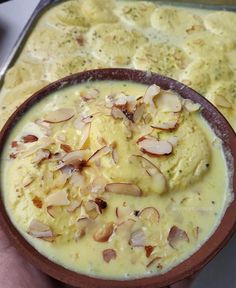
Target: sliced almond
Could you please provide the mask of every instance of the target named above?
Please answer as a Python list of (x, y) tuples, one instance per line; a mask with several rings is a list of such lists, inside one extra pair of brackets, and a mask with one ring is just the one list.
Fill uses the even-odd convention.
[(85, 152), (82, 150), (76, 150), (66, 154), (62, 159), (63, 164), (61, 168), (66, 165), (71, 165), (76, 169), (80, 169), (86, 166), (87, 161), (85, 161)]
[(147, 221), (152, 224), (159, 223), (160, 215), (157, 209), (153, 207), (147, 207), (145, 208), (139, 212), (138, 217), (139, 215), (139, 218), (145, 221)]
[(77, 220), (77, 230), (75, 234), (74, 238), (76, 241), (83, 237), (86, 233), (86, 228), (87, 230), (90, 224), (91, 224), (91, 220), (87, 217), (82, 217)]
[(86, 143), (89, 137), (91, 127), (91, 123), (86, 123), (82, 131), (82, 136), (80, 140), (79, 147), (79, 149), (82, 149)]
[(174, 147), (176, 147), (178, 143), (178, 137), (176, 136), (172, 136), (168, 138), (167, 141)]
[(40, 197), (36, 196), (32, 199), (32, 201), (35, 207), (40, 208), (42, 208), (43, 204), (43, 203)]
[(65, 155), (62, 159), (62, 160), (65, 164), (66, 165), (73, 165), (74, 161), (76, 161), (80, 160), (80, 161), (84, 160), (85, 155), (84, 151), (78, 150), (74, 150), (76, 151), (73, 151)]
[(99, 136), (98, 135), (97, 140), (98, 144), (101, 146), (107, 146), (107, 142), (103, 137)]
[(117, 106), (123, 106), (127, 104), (128, 98), (127, 100), (127, 95), (126, 95), (123, 93), (117, 93), (115, 96), (114, 105)]
[(113, 222), (109, 222), (109, 223), (104, 224), (101, 228), (97, 230), (93, 236), (94, 240), (98, 242), (107, 242), (113, 233), (114, 229), (114, 224)]
[(157, 265), (157, 267), (159, 267), (158, 263), (161, 258), (162, 257), (157, 256), (151, 260), (146, 266), (147, 268), (154, 267), (152, 266)]
[(123, 221), (117, 225), (116, 229), (116, 233), (124, 232), (126, 233), (130, 231), (136, 222), (135, 220), (130, 218), (130, 219)]
[(189, 238), (186, 232), (183, 230), (174, 225), (175, 226), (172, 226), (170, 230), (168, 235), (167, 240), (169, 244), (172, 248), (176, 248), (179, 242), (183, 241), (188, 242), (189, 242)]
[(129, 207), (125, 207), (119, 206), (121, 207), (116, 207), (115, 211), (117, 219), (118, 218), (126, 218), (131, 215), (133, 214), (133, 210)]
[(82, 91), (80, 94), (81, 98), (85, 101), (88, 102), (86, 101), (92, 100), (97, 98), (99, 94), (99, 90), (94, 88), (90, 88), (90, 89), (85, 90), (87, 91)]
[(112, 151), (111, 147), (107, 146), (103, 146), (103, 147), (97, 150), (91, 155), (87, 161), (88, 162), (94, 162), (99, 159), (103, 156), (104, 156)]
[(108, 108), (112, 108), (110, 107), (114, 106), (115, 102), (115, 98), (116, 94), (110, 94), (105, 97), (105, 104), (106, 102), (105, 106)]
[(168, 155), (172, 153), (173, 147), (168, 141), (153, 139), (147, 139), (147, 138), (137, 142), (139, 146), (141, 151), (143, 152), (151, 155), (156, 156)]
[(144, 112), (145, 108), (145, 104), (143, 103), (137, 105), (133, 115), (133, 120), (136, 124), (138, 122), (142, 119)]
[(180, 112), (182, 109), (182, 105), (180, 97), (172, 92), (165, 91), (159, 95), (157, 104), (158, 106), (158, 110), (160, 110), (164, 112)]
[(23, 137), (23, 142), (26, 143), (30, 143), (38, 141), (38, 137), (34, 135), (27, 135)]
[(133, 160), (131, 159), (138, 159), (142, 166), (150, 177), (152, 177), (154, 182), (158, 185), (160, 193), (164, 192), (166, 190), (167, 186), (166, 178), (165, 177), (158, 167), (155, 165), (149, 160), (143, 156), (141, 155), (131, 155), (129, 158), (129, 159), (132, 163)]
[(66, 184), (67, 180), (70, 176), (68, 174), (64, 173), (60, 170), (58, 171), (58, 175), (54, 180), (55, 186), (53, 187), (58, 188), (64, 188), (62, 187)]
[(108, 263), (113, 259), (116, 259), (117, 255), (115, 250), (113, 249), (104, 249), (102, 253), (104, 261)]
[(12, 141), (11, 143), (11, 147), (14, 148), (18, 147), (19, 143), (18, 145), (18, 141)]
[(31, 175), (25, 175), (27, 176), (23, 179), (22, 184), (24, 188), (28, 187), (29, 185), (35, 181), (35, 177), (34, 177)]
[(91, 192), (94, 193), (104, 192), (105, 190), (105, 186), (107, 182), (106, 181), (104, 177), (102, 176), (99, 176), (95, 177), (91, 185)]
[(147, 259), (148, 258), (149, 258), (153, 251), (155, 247), (155, 246), (148, 245), (144, 247), (145, 249)]
[(74, 167), (71, 165), (65, 165), (61, 168), (60, 169), (61, 172), (69, 177), (71, 176), (74, 170)]
[(36, 164), (40, 164), (43, 160), (48, 159), (50, 158), (51, 154), (51, 152), (47, 149), (40, 149), (36, 151), (36, 154), (32, 161), (32, 163)]
[(85, 122), (84, 122), (80, 119), (76, 119), (73, 124), (75, 128), (81, 131), (83, 130), (86, 124)]
[(83, 202), (83, 206), (84, 206), (86, 212), (90, 219), (96, 219), (97, 217), (100, 213), (99, 207), (98, 206), (94, 200), (89, 200), (85, 202)]
[(143, 97), (144, 103), (149, 104), (151, 109), (153, 110), (155, 109), (155, 105), (153, 101), (154, 97), (158, 95), (161, 91), (161, 88), (155, 84), (154, 84), (150, 86), (149, 86), (146, 91), (144, 95), (144, 99)]
[(46, 210), (47, 208), (47, 213), (53, 218), (55, 218), (57, 214), (57, 207), (55, 206), (49, 205), (51, 206), (47, 206)]
[(133, 162), (133, 158), (135, 161), (136, 159), (140, 162), (142, 166), (147, 172), (150, 176), (154, 176), (157, 173), (161, 173), (158, 167), (155, 165), (149, 160), (143, 156), (141, 155), (132, 155), (129, 157), (129, 161)]
[(31, 235), (37, 238), (52, 237), (53, 237), (53, 233), (49, 226), (36, 219), (33, 219), (30, 223), (29, 227), (27, 232)]
[(125, 119), (126, 117), (124, 113), (123, 114), (122, 110), (114, 106), (113, 106), (111, 110), (111, 116), (115, 119)]
[(17, 153), (12, 153), (9, 155), (10, 159), (16, 159), (17, 155)]
[(107, 208), (107, 202), (100, 198), (95, 198), (95, 203), (97, 204), (100, 214), (102, 214), (103, 210)]
[(67, 212), (71, 213), (73, 212), (81, 206), (82, 202), (82, 200), (72, 200), (68, 206), (67, 207)]
[(117, 148), (115, 147), (113, 148), (112, 149), (112, 158), (114, 162), (114, 164), (117, 164), (119, 160), (119, 154), (118, 156)]
[(35, 124), (36, 124), (44, 129), (50, 129), (51, 128), (51, 124), (46, 122), (41, 119), (37, 119), (36, 121), (35, 119)]
[(40, 149), (48, 149), (49, 146), (54, 143), (52, 138), (50, 137), (43, 137), (39, 139), (41, 140), (39, 141), (38, 141), (33, 145), (26, 150), (21, 153), (22, 158), (28, 157), (29, 156), (33, 154)]
[(214, 103), (218, 106), (225, 108), (231, 108), (232, 106), (232, 105), (225, 97), (218, 95), (216, 95), (213, 100)]
[(82, 121), (85, 123), (91, 123), (94, 117), (94, 115), (89, 115), (84, 117), (83, 116)]
[(71, 185), (75, 187), (75, 188), (80, 187), (82, 187), (84, 184), (85, 183), (85, 179), (84, 175), (81, 174), (76, 172), (77, 173), (73, 173), (69, 181)]
[(108, 183), (110, 184), (106, 184), (105, 189), (106, 192), (111, 192), (111, 193), (127, 195), (136, 196), (140, 196), (142, 195), (142, 191), (141, 190), (137, 185), (130, 183)]
[(61, 143), (60, 148), (67, 153), (72, 152), (72, 149), (70, 145), (66, 144), (62, 144)]
[(141, 229), (139, 229), (131, 233), (131, 235), (129, 241), (129, 245), (131, 245), (133, 247), (144, 247), (146, 243), (146, 237), (144, 231)]
[(199, 110), (201, 106), (199, 103), (195, 103), (191, 100), (189, 99), (185, 99), (183, 103), (184, 103), (184, 108), (189, 112), (194, 112)]
[(56, 139), (60, 141), (61, 142), (65, 142), (66, 140), (66, 135), (62, 134), (58, 134), (60, 135), (57, 135)]
[(45, 202), (46, 202), (48, 206), (64, 206), (69, 204), (70, 202), (67, 197), (68, 197), (66, 189), (64, 189), (55, 192), (46, 197)]
[(157, 129), (171, 131), (175, 130), (177, 128), (178, 124), (177, 119), (176, 121), (172, 121), (159, 123), (154, 125), (151, 125), (152, 128)]
[(52, 111), (46, 115), (45, 116), (43, 120), (46, 122), (51, 123), (57, 123), (66, 121), (70, 119), (74, 116), (74, 109), (70, 108), (62, 108)]
[(193, 228), (193, 235), (195, 239), (198, 239), (200, 230), (200, 228), (201, 227), (197, 226)]

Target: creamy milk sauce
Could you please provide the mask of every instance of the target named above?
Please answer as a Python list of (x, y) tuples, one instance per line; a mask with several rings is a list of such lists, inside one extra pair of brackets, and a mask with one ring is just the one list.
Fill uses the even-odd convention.
[[(154, 105), (147, 94), (147, 86), (130, 82), (103, 81), (87, 83), (63, 89), (50, 95), (35, 105), (18, 121), (7, 142), (1, 161), (1, 177), (2, 189), (7, 212), (12, 222), (27, 241), (47, 258), (73, 271), (101, 278), (124, 279), (138, 278), (166, 272), (194, 253), (211, 235), (217, 227), (231, 198), (226, 163), (221, 145), (208, 125), (200, 116), (199, 106), (185, 101), (172, 92), (158, 92), (158, 87), (152, 86), (158, 95), (154, 97)], [(103, 151), (97, 159), (81, 162), (87, 158), (103, 147)], [(116, 194), (107, 183), (128, 183), (135, 186), (115, 186)], [(83, 151), (76, 159), (67, 157), (79, 149)], [(143, 110), (136, 120), (134, 112), (142, 104)], [(162, 148), (158, 151), (154, 150), (162, 141)], [(152, 129), (153, 124), (163, 129)]]

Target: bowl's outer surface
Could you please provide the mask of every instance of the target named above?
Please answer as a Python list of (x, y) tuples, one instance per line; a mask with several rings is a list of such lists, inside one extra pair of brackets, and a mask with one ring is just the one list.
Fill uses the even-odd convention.
[(236, 228), (236, 175), (235, 171), (236, 153), (236, 136), (233, 130), (227, 121), (213, 105), (195, 91), (180, 83), (172, 79), (152, 73), (142, 71), (127, 69), (100, 69), (87, 71), (72, 75), (52, 83), (34, 94), (22, 104), (8, 120), (0, 133), (0, 153), (2, 153), (3, 148), (8, 136), (17, 120), (35, 103), (51, 93), (66, 87), (88, 81), (113, 80), (119, 80), (132, 81), (148, 85), (155, 84), (159, 85), (163, 89), (171, 89), (179, 94), (184, 98), (188, 98), (202, 105), (202, 115), (209, 123), (215, 133), (222, 141), (225, 151), (230, 151), (228, 154), (228, 165), (229, 169), (234, 170), (232, 180), (233, 181), (234, 199), (228, 207), (222, 220), (219, 226), (211, 237), (203, 244), (199, 250), (186, 260), (165, 274), (134, 280), (112, 280), (100, 279), (76, 273), (56, 264), (52, 262), (42, 255), (26, 241), (12, 224), (5, 209), (2, 197), (2, 193), (0, 193), (0, 219), (1, 225), (11, 240), (13, 245), (33, 264), (42, 271), (55, 278), (70, 285), (83, 288), (103, 288), (126, 287), (153, 288), (164, 287), (195, 274), (199, 270), (211, 260), (224, 246), (233, 234)]

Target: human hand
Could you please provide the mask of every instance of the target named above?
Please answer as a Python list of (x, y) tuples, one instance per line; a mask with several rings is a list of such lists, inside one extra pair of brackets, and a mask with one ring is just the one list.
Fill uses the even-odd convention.
[[(57, 282), (39, 271), (34, 267), (27, 262), (17, 251), (11, 244), (7, 237), (0, 227), (0, 281), (1, 287), (8, 288), (50, 288), (69, 287), (62, 284), (62, 283)], [(188, 278), (188, 279), (169, 286), (169, 288), (189, 288), (194, 278)]]
[(0, 227), (0, 286), (6, 288), (51, 288), (55, 287), (53, 281), (48, 277), (29, 264), (17, 251), (11, 244), (7, 237)]

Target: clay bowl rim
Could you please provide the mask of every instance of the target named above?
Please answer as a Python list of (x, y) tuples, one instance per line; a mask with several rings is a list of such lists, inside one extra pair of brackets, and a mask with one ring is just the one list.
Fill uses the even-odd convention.
[[(234, 199), (228, 207), (220, 224), (211, 237), (190, 257), (169, 271), (163, 274), (144, 278), (129, 280), (112, 280), (92, 277), (74, 272), (54, 263), (41, 254), (27, 242), (13, 225), (10, 220), (5, 209), (1, 191), (0, 192), (0, 223), (12, 243), (27, 260), (45, 273), (61, 281), (76, 287), (86, 288), (91, 287), (108, 288), (135, 287), (155, 288), (167, 286), (193, 275), (210, 261), (225, 245), (232, 236), (235, 231), (236, 225), (236, 180), (235, 163), (234, 168), (233, 183)], [(227, 160), (231, 161), (231, 165), (236, 162), (236, 135), (231, 126), (219, 111), (207, 100), (195, 91), (179, 82), (167, 77), (145, 71), (119, 68), (108, 68), (91, 70), (71, 75), (50, 84), (35, 93), (21, 105), (17, 109), (8, 120), (0, 132), (0, 153), (2, 153), (3, 148), (9, 134), (14, 125), (24, 112), (41, 99), (51, 93), (66, 87), (81, 83), (86, 81), (119, 80), (131, 81), (150, 85), (155, 83), (165, 90), (170, 89), (175, 91), (180, 94), (183, 98), (188, 98), (201, 104), (202, 108), (201, 114), (207, 121), (224, 144), (224, 149), (230, 150), (232, 155)]]

